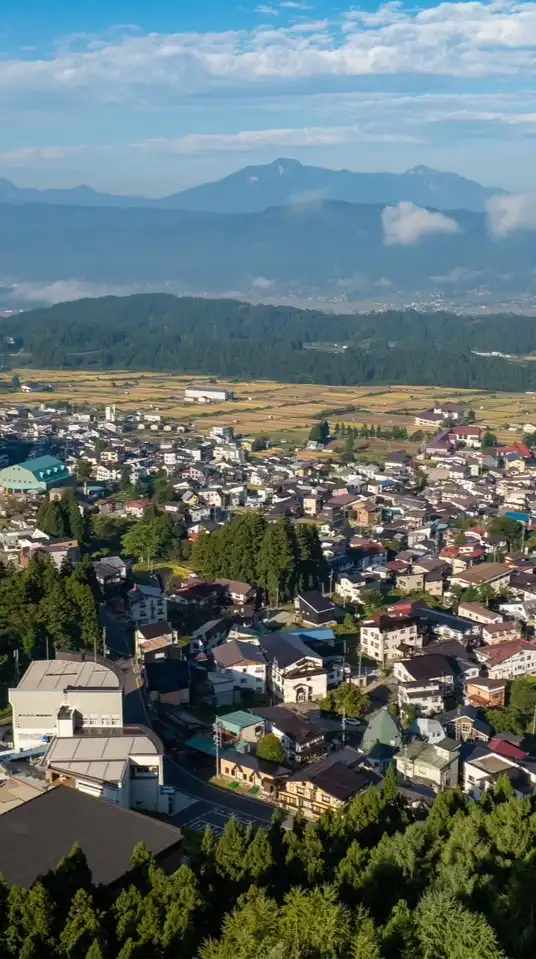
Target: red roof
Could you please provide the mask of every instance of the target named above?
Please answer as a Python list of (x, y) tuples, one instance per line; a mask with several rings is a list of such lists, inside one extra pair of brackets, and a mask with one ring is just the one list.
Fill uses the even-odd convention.
[(459, 556), (460, 551), (458, 547), (454, 546), (446, 547), (439, 553), (439, 558), (455, 558)]
[(521, 443), (515, 443), (510, 446), (504, 447), (500, 447), (498, 450), (499, 453), (504, 455), (510, 453), (517, 454), (524, 458), (529, 459), (532, 457), (532, 453), (525, 444)]
[(493, 738), (488, 744), (489, 748), (498, 754), (514, 760), (523, 760), (527, 758), (529, 754), (516, 745), (502, 739)]
[(505, 642), (488, 648), (479, 650), (478, 653), (484, 657), (487, 664), (493, 666), (499, 665), (524, 650), (536, 652), (536, 644), (522, 639), (509, 642)]
[(472, 436), (479, 437), (482, 430), (478, 427), (472, 426), (456, 426), (451, 429), (451, 432), (458, 436)]

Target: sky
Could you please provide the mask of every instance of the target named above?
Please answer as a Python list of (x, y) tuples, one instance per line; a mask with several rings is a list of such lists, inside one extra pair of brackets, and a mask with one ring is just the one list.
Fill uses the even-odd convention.
[(536, 193), (536, 2), (505, 0), (434, 3), (366, 2), (354, 6), (332, 0), (128, 0), (0, 0), (0, 175), (22, 186), (70, 187), (83, 183), (107, 192), (161, 196), (225, 175), (241, 167), (291, 156), (305, 163), (333, 168), (400, 171), (422, 163), (518, 192)]

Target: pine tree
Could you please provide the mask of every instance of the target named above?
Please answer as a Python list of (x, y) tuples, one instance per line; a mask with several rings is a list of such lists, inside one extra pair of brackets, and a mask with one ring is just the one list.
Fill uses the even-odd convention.
[(85, 889), (80, 889), (75, 892), (67, 918), (59, 939), (60, 954), (68, 959), (75, 959), (87, 953), (101, 933), (101, 925), (94, 906), (93, 897)]

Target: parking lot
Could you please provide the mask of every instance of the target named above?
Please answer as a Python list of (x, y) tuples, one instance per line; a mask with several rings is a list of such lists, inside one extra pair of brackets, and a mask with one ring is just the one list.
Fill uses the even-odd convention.
[(265, 819), (261, 819), (231, 808), (211, 804), (203, 802), (198, 802), (184, 810), (175, 820), (179, 826), (185, 826), (193, 831), (202, 833), (208, 825), (212, 828), (216, 836), (221, 835), (228, 820), (233, 816), (241, 825), (246, 826), (250, 824), (268, 826), (269, 822)]

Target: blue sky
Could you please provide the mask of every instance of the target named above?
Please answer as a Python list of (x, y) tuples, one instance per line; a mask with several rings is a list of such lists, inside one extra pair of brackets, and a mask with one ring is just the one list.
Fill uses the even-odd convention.
[(536, 194), (536, 2), (506, 0), (408, 4), (400, 2), (351, 4), (329, 0), (241, 0), (3, 0), (0, 35), (0, 174), (23, 186), (72, 186), (82, 182), (112, 192), (163, 195), (207, 179), (214, 179), (247, 164), (269, 162), (278, 156), (293, 156), (305, 163), (362, 170), (402, 170), (421, 163), (474, 177), (487, 184)]

